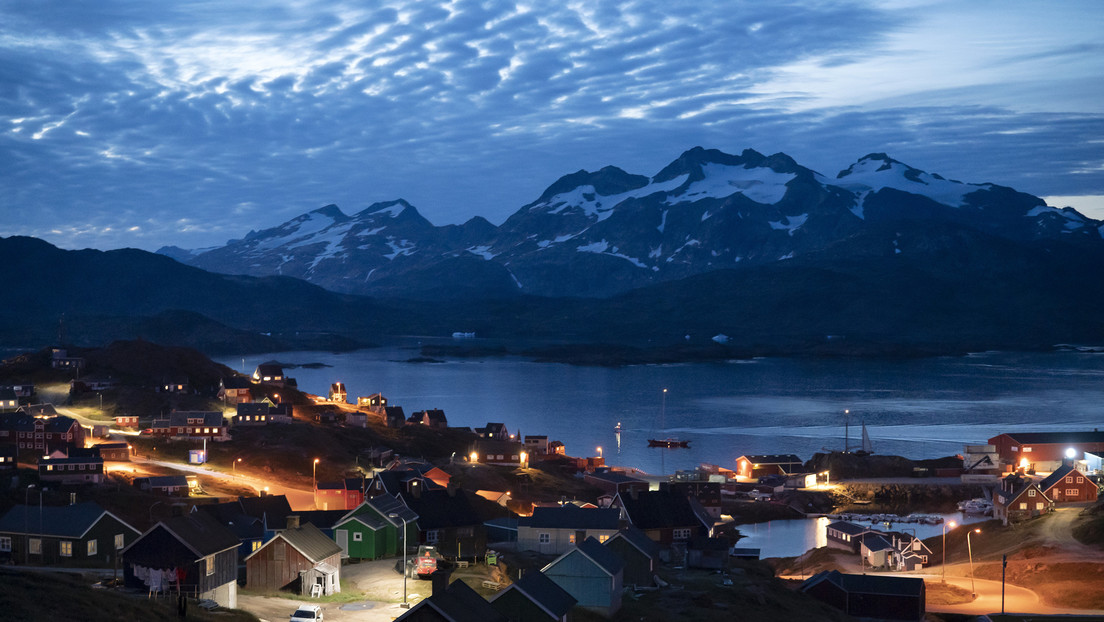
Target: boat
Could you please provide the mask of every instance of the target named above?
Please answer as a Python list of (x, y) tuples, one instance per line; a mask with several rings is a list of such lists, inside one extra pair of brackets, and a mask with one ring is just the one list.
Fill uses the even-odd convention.
[(688, 448), (689, 444), (689, 440), (682, 440), (671, 438), (665, 439), (649, 439), (648, 442), (649, 447), (680, 448)]
[(962, 512), (966, 514), (987, 515), (991, 514), (993, 510), (992, 502), (984, 498), (976, 498), (970, 500), (959, 502), (957, 508)]

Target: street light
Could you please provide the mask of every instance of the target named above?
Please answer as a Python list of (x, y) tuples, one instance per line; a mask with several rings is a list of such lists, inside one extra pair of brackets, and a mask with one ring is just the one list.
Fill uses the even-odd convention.
[(603, 451), (601, 446), (599, 446), (597, 447), (598, 457), (601, 458), (602, 458), (602, 451)]
[(234, 473), (235, 471), (236, 473), (236, 465), (242, 461), (242, 458), (237, 458), (237, 459), (233, 461), (232, 465)]
[(402, 543), (403, 553), (403, 601), (399, 606), (403, 608), (409, 608), (409, 603), (407, 599), (407, 575), (408, 571), (407, 566), (407, 548), (406, 544), (407, 528), (407, 522), (405, 518), (396, 513), (391, 513), (387, 516), (391, 518), (397, 518), (403, 521)]
[[(942, 555), (943, 559), (941, 564), (942, 568), (942, 583), (946, 583), (945, 577), (946, 565), (947, 562), (946, 557), (946, 534), (948, 523), (944, 523), (942, 533)], [(955, 521), (950, 521), (949, 525), (952, 530), (956, 525)]]
[(968, 551), (970, 563), (971, 585), (971, 589), (973, 597), (976, 598), (976, 591), (974, 583), (974, 569), (972, 559), (972, 550), (970, 538), (972, 533), (981, 533), (981, 529), (979, 528), (967, 532)]
[(312, 479), (315, 492), (317, 491), (317, 479), (316, 475), (317, 471), (317, 466), (320, 461), (320, 458), (315, 458), (313, 461)]

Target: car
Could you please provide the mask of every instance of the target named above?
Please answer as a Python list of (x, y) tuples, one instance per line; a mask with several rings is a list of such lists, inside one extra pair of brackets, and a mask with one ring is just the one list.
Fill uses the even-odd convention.
[(302, 605), (290, 616), (290, 622), (319, 622), (323, 620), (323, 612), (321, 607), (317, 605)]

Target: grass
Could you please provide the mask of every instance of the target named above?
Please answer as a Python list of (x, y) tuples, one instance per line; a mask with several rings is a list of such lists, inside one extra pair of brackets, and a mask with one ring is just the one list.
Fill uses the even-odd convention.
[[(355, 585), (343, 580), (341, 584), (341, 591), (328, 595), (313, 597), (312, 595), (310, 602), (320, 604), (340, 604), (365, 601), (366, 597), (363, 591), (357, 589)], [(239, 594), (285, 599), (302, 603), (303, 595), (293, 591), (260, 591), (239, 589)]]
[[(147, 599), (112, 590), (93, 588), (90, 581), (81, 579), (79, 575), (26, 573), (0, 569), (0, 607), (5, 619), (34, 620), (81, 620), (85, 622), (115, 622), (119, 620), (141, 620), (145, 622), (179, 621), (175, 599)], [(192, 600), (188, 607), (186, 620), (198, 622), (258, 622), (258, 618), (247, 612), (239, 610), (223, 610), (209, 612), (199, 608)]]
[(938, 581), (925, 581), (926, 593), (926, 602), (928, 606), (935, 605), (953, 605), (971, 602), (974, 600), (973, 594), (969, 590), (949, 584), (945, 584)]

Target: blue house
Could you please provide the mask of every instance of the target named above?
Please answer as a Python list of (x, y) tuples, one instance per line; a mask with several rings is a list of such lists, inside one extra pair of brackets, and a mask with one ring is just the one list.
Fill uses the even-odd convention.
[(546, 576), (577, 600), (578, 606), (586, 608), (606, 617), (612, 617), (621, 607), (624, 562), (612, 552), (592, 537), (588, 538), (547, 565), (541, 570)]

